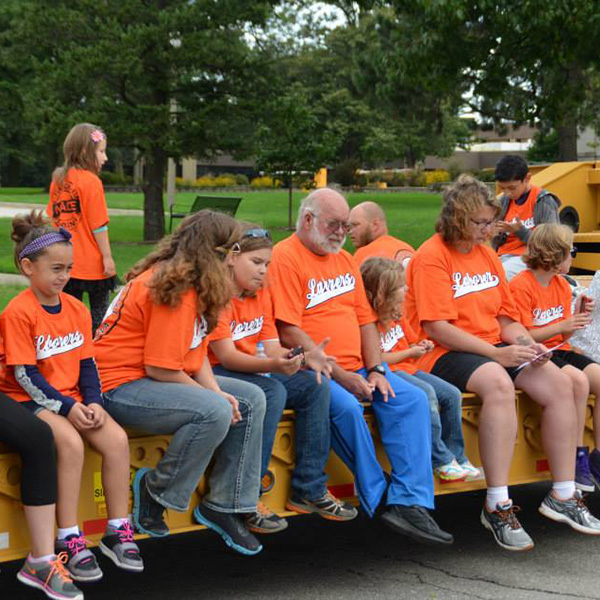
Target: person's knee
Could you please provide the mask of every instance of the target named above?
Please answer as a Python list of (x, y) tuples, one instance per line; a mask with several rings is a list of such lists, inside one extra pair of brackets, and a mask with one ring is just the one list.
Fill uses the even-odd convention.
[(54, 453), (55, 449), (54, 438), (52, 430), (48, 424), (38, 419), (27, 442), (32, 451), (41, 455), (47, 453)]
[(589, 397), (590, 387), (589, 382), (585, 374), (581, 371), (577, 369), (572, 372), (571, 377), (575, 399), (585, 399), (586, 403), (588, 395)]
[(57, 451), (59, 457), (68, 457), (69, 462), (74, 463), (79, 463), (83, 464), (84, 456), (84, 446), (83, 439), (75, 429), (72, 427), (63, 431), (58, 436), (55, 431), (54, 439)]
[(515, 400), (515, 388), (512, 381), (503, 368), (490, 373), (486, 380), (486, 384), (480, 394), (486, 402), (501, 405), (513, 405)]

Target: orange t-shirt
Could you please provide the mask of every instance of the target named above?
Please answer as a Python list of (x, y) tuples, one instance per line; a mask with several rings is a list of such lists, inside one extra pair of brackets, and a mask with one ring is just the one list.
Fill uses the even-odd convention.
[(372, 242), (356, 250), (354, 254), (354, 258), (360, 266), (367, 258), (374, 257), (385, 257), (395, 260), (399, 252), (406, 251), (412, 254), (415, 252), (414, 248), (408, 244), (390, 235), (383, 235)]
[(95, 339), (96, 357), (104, 392), (146, 376), (145, 365), (194, 374), (202, 368), (207, 346), (207, 324), (204, 318), (199, 319), (197, 313), (197, 291), (190, 289), (182, 294), (179, 304), (174, 308), (164, 304), (156, 304), (150, 296), (148, 284), (153, 272), (150, 268), (128, 283), (113, 301), (103, 322), (97, 330)]
[[(407, 269), (407, 281), (408, 289), (405, 301), (405, 313), (411, 325), (420, 338), (427, 337), (421, 328), (424, 321), (447, 321), (463, 330), (476, 336), (491, 344), (501, 343), (501, 328), (497, 317), (503, 315), (519, 322), (519, 315), (505, 278), (504, 270), (495, 252), (487, 245), (475, 245), (469, 253), (463, 254), (451, 246), (445, 244), (439, 234), (435, 234), (420, 247), (411, 260)], [(436, 343), (435, 349), (415, 361), (419, 369), (430, 371), (438, 359), (449, 350)]]
[[(255, 355), (258, 341), (267, 341), (278, 340), (278, 333), (274, 322), (272, 304), (269, 288), (263, 288), (257, 291), (255, 297), (233, 298), (229, 305), (220, 314), (217, 326), (209, 336), (209, 342), (231, 338), (237, 350), (249, 355)], [(209, 359), (212, 365), (220, 364), (209, 345)]]
[(102, 182), (95, 174), (87, 170), (70, 168), (64, 181), (60, 186), (52, 182), (50, 188), (50, 199), (46, 211), (55, 227), (64, 227), (72, 234), (73, 252), (73, 266), (71, 277), (87, 280), (98, 280), (105, 279), (102, 256), (94, 235), (92, 231), (108, 224), (109, 219)]
[(4, 345), (4, 350), (0, 357), (3, 377), (0, 383), (0, 390), (12, 398), (20, 402), (28, 401), (32, 399), (16, 381), (12, 367), (16, 365), (36, 365), (41, 375), (60, 393), (81, 403), (82, 399), (78, 386), (80, 373), (80, 361), (94, 356), (91, 316), (85, 305), (73, 297), (64, 293), (60, 293), (61, 311), (56, 314), (50, 314), (41, 305), (29, 287), (15, 297), (7, 306), (0, 317), (0, 330)]
[[(394, 321), (385, 328), (378, 322), (378, 329), (380, 333), (381, 343), (381, 351), (387, 353), (404, 351), (409, 349), (410, 345), (418, 342), (418, 338), (406, 318), (403, 316), (398, 320)], [(388, 363), (389, 368), (393, 371), (400, 370), (412, 375), (418, 370), (413, 358), (408, 358), (404, 360), (393, 364)]]
[[(517, 217), (521, 219), (524, 227), (531, 230), (535, 227), (534, 218), (534, 208), (542, 188), (532, 185), (526, 201), (520, 206), (516, 204), (514, 200), (510, 200), (507, 212), (504, 218), (505, 222), (511, 222)], [(513, 234), (509, 234), (505, 243), (498, 248), (498, 254), (501, 255), (509, 254), (514, 255), (521, 255), (525, 253), (526, 245), (520, 238)]]
[[(509, 286), (520, 314), (520, 320), (527, 329), (537, 329), (569, 318), (572, 314), (571, 307), (572, 294), (570, 286), (562, 276), (556, 275), (552, 278), (548, 287), (543, 287), (538, 281), (532, 271), (528, 269), (518, 274), (510, 281)], [(561, 333), (541, 342), (549, 348), (563, 342), (565, 338)], [(570, 345), (566, 342), (560, 349), (569, 351)]]
[(275, 245), (269, 272), (275, 319), (300, 327), (315, 343), (319, 343), (326, 337), (332, 338), (326, 348), (326, 353), (335, 357), (339, 366), (346, 370), (355, 371), (363, 367), (360, 326), (370, 323), (375, 323), (377, 319), (368, 302), (358, 266), (350, 254), (342, 249), (338, 254), (316, 255), (303, 245), (297, 235), (293, 235)]

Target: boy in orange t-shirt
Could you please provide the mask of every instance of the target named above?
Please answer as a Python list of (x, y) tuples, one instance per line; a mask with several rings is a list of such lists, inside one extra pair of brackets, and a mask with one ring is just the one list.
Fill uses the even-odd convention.
[(496, 183), (503, 193), (500, 198), (501, 212), (494, 229), (492, 245), (500, 257), (508, 280), (526, 268), (522, 258), (529, 238), (534, 228), (541, 223), (559, 223), (558, 208), (561, 202), (556, 196), (532, 184), (527, 162), (519, 155), (506, 155), (496, 164), (495, 175)]
[[(575, 314), (572, 314), (572, 295), (570, 286), (562, 275), (568, 273), (576, 251), (573, 247), (573, 231), (566, 226), (555, 224), (543, 224), (536, 228), (530, 237), (524, 260), (529, 269), (522, 272), (510, 282), (510, 287), (520, 312), (522, 322), (536, 341), (542, 342), (549, 348), (560, 345), (559, 349), (554, 350), (551, 361), (571, 378), (577, 405), (578, 422), (577, 433), (578, 444), (576, 460), (576, 485), (581, 491), (594, 492), (596, 482), (600, 482), (600, 452), (595, 448), (590, 456), (588, 447), (583, 444), (588, 397), (590, 392), (597, 396), (600, 392), (600, 365), (587, 356), (573, 351), (567, 341), (574, 332), (590, 324), (590, 314), (593, 309), (593, 301), (583, 295), (578, 297)], [(600, 423), (600, 402), (594, 408), (594, 424)], [(600, 434), (599, 427), (594, 426), (594, 435), (596, 448), (600, 447)]]
[[(382, 363), (375, 315), (368, 302), (359, 269), (353, 258), (342, 249), (348, 227), (349, 208), (345, 199), (336, 191), (324, 187), (309, 194), (302, 203), (295, 233), (275, 246), (270, 273), (275, 318), (283, 344), (290, 347), (300, 345), (310, 351), (327, 337), (331, 338), (326, 351), (337, 360), (331, 369), (331, 425), (332, 447), (353, 473), (361, 505), (369, 516), (373, 516), (381, 503), (386, 506), (380, 518), (388, 527), (415, 540), (450, 545), (454, 537), (440, 529), (425, 508), (433, 508), (433, 476), (431, 462), (431, 430), (427, 398), (422, 391), (392, 375), (388, 367)], [(363, 417), (363, 409), (359, 401), (371, 401), (381, 438), (392, 468), (389, 484), (377, 459), (371, 435)]]

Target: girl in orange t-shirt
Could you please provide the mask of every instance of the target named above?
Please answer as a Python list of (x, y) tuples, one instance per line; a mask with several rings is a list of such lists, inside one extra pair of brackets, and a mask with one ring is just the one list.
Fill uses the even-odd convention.
[(507, 550), (520, 551), (532, 548), (533, 542), (516, 518), (507, 485), (518, 425), (515, 407), (515, 384), (542, 407), (541, 428), (543, 445), (549, 462), (553, 486), (539, 508), (540, 512), (551, 519), (569, 524), (576, 531), (600, 535), (600, 522), (591, 515), (575, 485), (575, 467), (577, 412), (570, 379), (542, 354), (546, 348), (534, 340), (521, 323), (500, 262), (494, 251), (487, 244), (500, 207), (484, 184), (469, 176), (461, 176), (454, 184), (445, 190), (441, 214), (436, 225), (437, 234), (424, 243), (415, 254), (408, 266), (406, 312), (414, 327), (434, 341), (436, 347), (418, 361), (419, 366), (467, 391), (477, 394), (482, 400), (479, 429), (479, 448), (488, 486), (486, 500), (481, 515), (481, 522), (493, 535), (498, 544)]
[(394, 374), (425, 392), (429, 402), (432, 431), (432, 460), (434, 471), (442, 483), (479, 479), (481, 475), (479, 470), (470, 463), (465, 454), (462, 427), (461, 392), (456, 387), (437, 377), (418, 369), (413, 360), (430, 351), (434, 346), (428, 339), (418, 340), (407, 322), (401, 315), (405, 289), (404, 269), (395, 259), (373, 257), (365, 260), (360, 268), (368, 300), (379, 318), (377, 324), (381, 339), (382, 360), (387, 363)]
[(103, 187), (98, 175), (107, 159), (106, 152), (107, 141), (105, 133), (97, 126), (87, 123), (81, 123), (72, 128), (65, 139), (63, 147), (65, 161), (63, 166), (55, 170), (50, 189), (50, 198), (46, 211), (56, 227), (63, 227), (71, 233), (73, 246), (73, 266), (70, 279), (64, 291), (82, 300), (84, 292), (88, 292), (94, 332), (101, 321), (108, 307), (110, 292), (116, 288), (117, 283), (116, 270), (110, 247), (108, 232), (109, 219)]
[[(261, 477), (268, 476), (269, 461), (278, 425), (285, 407), (296, 409), (295, 440), (296, 463), (291, 479), (291, 496), (286, 505), (289, 510), (305, 513), (316, 513), (329, 520), (344, 521), (357, 517), (357, 511), (351, 506), (337, 499), (327, 490), (325, 469), (330, 449), (329, 414), (330, 396), (329, 381), (310, 371), (299, 369), (304, 364), (320, 373), (321, 365), (315, 355), (320, 355), (328, 340), (321, 342), (317, 351), (304, 352), (300, 346), (294, 351), (281, 346), (275, 324), (269, 288), (264, 286), (272, 252), (272, 241), (268, 231), (248, 224), (240, 242), (240, 251), (232, 257), (231, 271), (236, 294), (229, 307), (220, 314), (218, 326), (211, 335), (210, 347), (216, 374), (238, 378), (259, 386), (265, 393), (267, 404), (263, 433)], [(260, 533), (273, 533), (287, 528), (287, 522), (259, 503), (257, 511), (248, 517), (247, 526), (253, 531)], [(264, 344), (266, 357), (255, 356), (258, 342)]]
[(576, 251), (573, 247), (573, 231), (567, 226), (556, 224), (541, 224), (533, 231), (523, 258), (529, 268), (511, 280), (510, 287), (521, 314), (521, 320), (535, 340), (543, 343), (550, 348), (560, 344), (560, 348), (553, 351), (551, 361), (570, 377), (577, 403), (578, 423), (578, 444), (576, 460), (576, 485), (581, 491), (594, 492), (596, 482), (600, 483), (600, 428), (600, 401), (594, 408), (594, 439), (596, 448), (591, 455), (583, 440), (588, 398), (590, 392), (598, 398), (600, 391), (600, 365), (590, 358), (573, 350), (567, 341), (576, 330), (586, 327), (590, 322), (590, 314), (594, 307), (593, 301), (582, 294), (578, 297), (574, 314), (572, 314), (572, 294), (570, 286), (562, 275), (568, 273)]
[(12, 300), (0, 316), (0, 329), (5, 348), (1, 358), (3, 374), (0, 390), (33, 412), (52, 429), (57, 450), (58, 466), (57, 538), (56, 549), (68, 554), (66, 566), (72, 578), (78, 581), (96, 581), (102, 577), (102, 573), (78, 526), (77, 516), (84, 454), (83, 439), (102, 456), (102, 477), (107, 500), (108, 520), (105, 534), (100, 543), (100, 550), (118, 566), (129, 571), (138, 572), (143, 570), (143, 563), (128, 518), (129, 472), (129, 448), (127, 434), (105, 411), (94, 357), (90, 314), (82, 303), (62, 291), (68, 280), (72, 262), (71, 234), (64, 229), (56, 230), (45, 226), (40, 212), (13, 219), (12, 239), (15, 243), (15, 262), (30, 281), (30, 287)]
[(161, 242), (156, 250), (136, 264), (126, 276), (128, 282), (113, 302), (96, 335), (96, 350), (107, 410), (120, 424), (150, 433), (172, 436), (166, 452), (154, 467), (138, 469), (133, 481), (133, 521), (139, 531), (155, 537), (167, 536), (170, 531), (164, 519), (165, 508), (185, 513), (210, 462), (215, 461), (207, 482), (209, 490), (193, 511), (194, 520), (217, 532), (230, 547), (245, 555), (254, 555), (262, 550), (261, 542), (246, 528), (244, 514), (256, 512), (259, 492), (262, 428), (265, 411), (265, 395), (256, 385), (227, 377), (215, 377), (207, 357), (207, 336), (217, 324), (219, 311), (231, 300), (232, 288), (227, 268), (238, 249), (241, 232), (239, 224), (227, 214), (204, 210), (187, 217), (176, 231)]

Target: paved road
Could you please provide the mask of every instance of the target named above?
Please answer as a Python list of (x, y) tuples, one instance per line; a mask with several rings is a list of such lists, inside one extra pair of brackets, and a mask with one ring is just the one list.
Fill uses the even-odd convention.
[[(265, 539), (265, 550), (255, 558), (245, 558), (230, 553), (213, 533), (205, 532), (176, 536), (163, 540), (148, 540), (141, 543), (148, 570), (142, 575), (124, 575), (102, 560), (106, 575), (103, 581), (85, 587), (86, 600), (101, 599), (188, 600), (195, 599), (230, 600), (235, 597), (247, 599), (298, 600), (406, 599), (447, 600), (480, 599), (491, 600), (600, 599), (600, 539), (575, 533), (568, 528), (548, 521), (536, 512), (548, 486), (543, 483), (513, 489), (513, 498), (524, 507), (521, 516), (536, 544), (534, 550), (526, 554), (510, 553), (499, 549), (477, 521), (483, 495), (478, 492), (439, 498), (437, 515), (440, 523), (455, 534), (456, 544), (449, 549), (418, 546), (390, 532), (378, 523), (362, 518), (350, 523), (336, 524), (309, 517), (291, 519), (288, 531)], [(3, 564), (0, 576), (0, 598), (26, 600), (44, 597), (23, 587), (13, 579), (19, 563)], [(600, 514), (600, 497), (589, 502), (595, 513)]]

